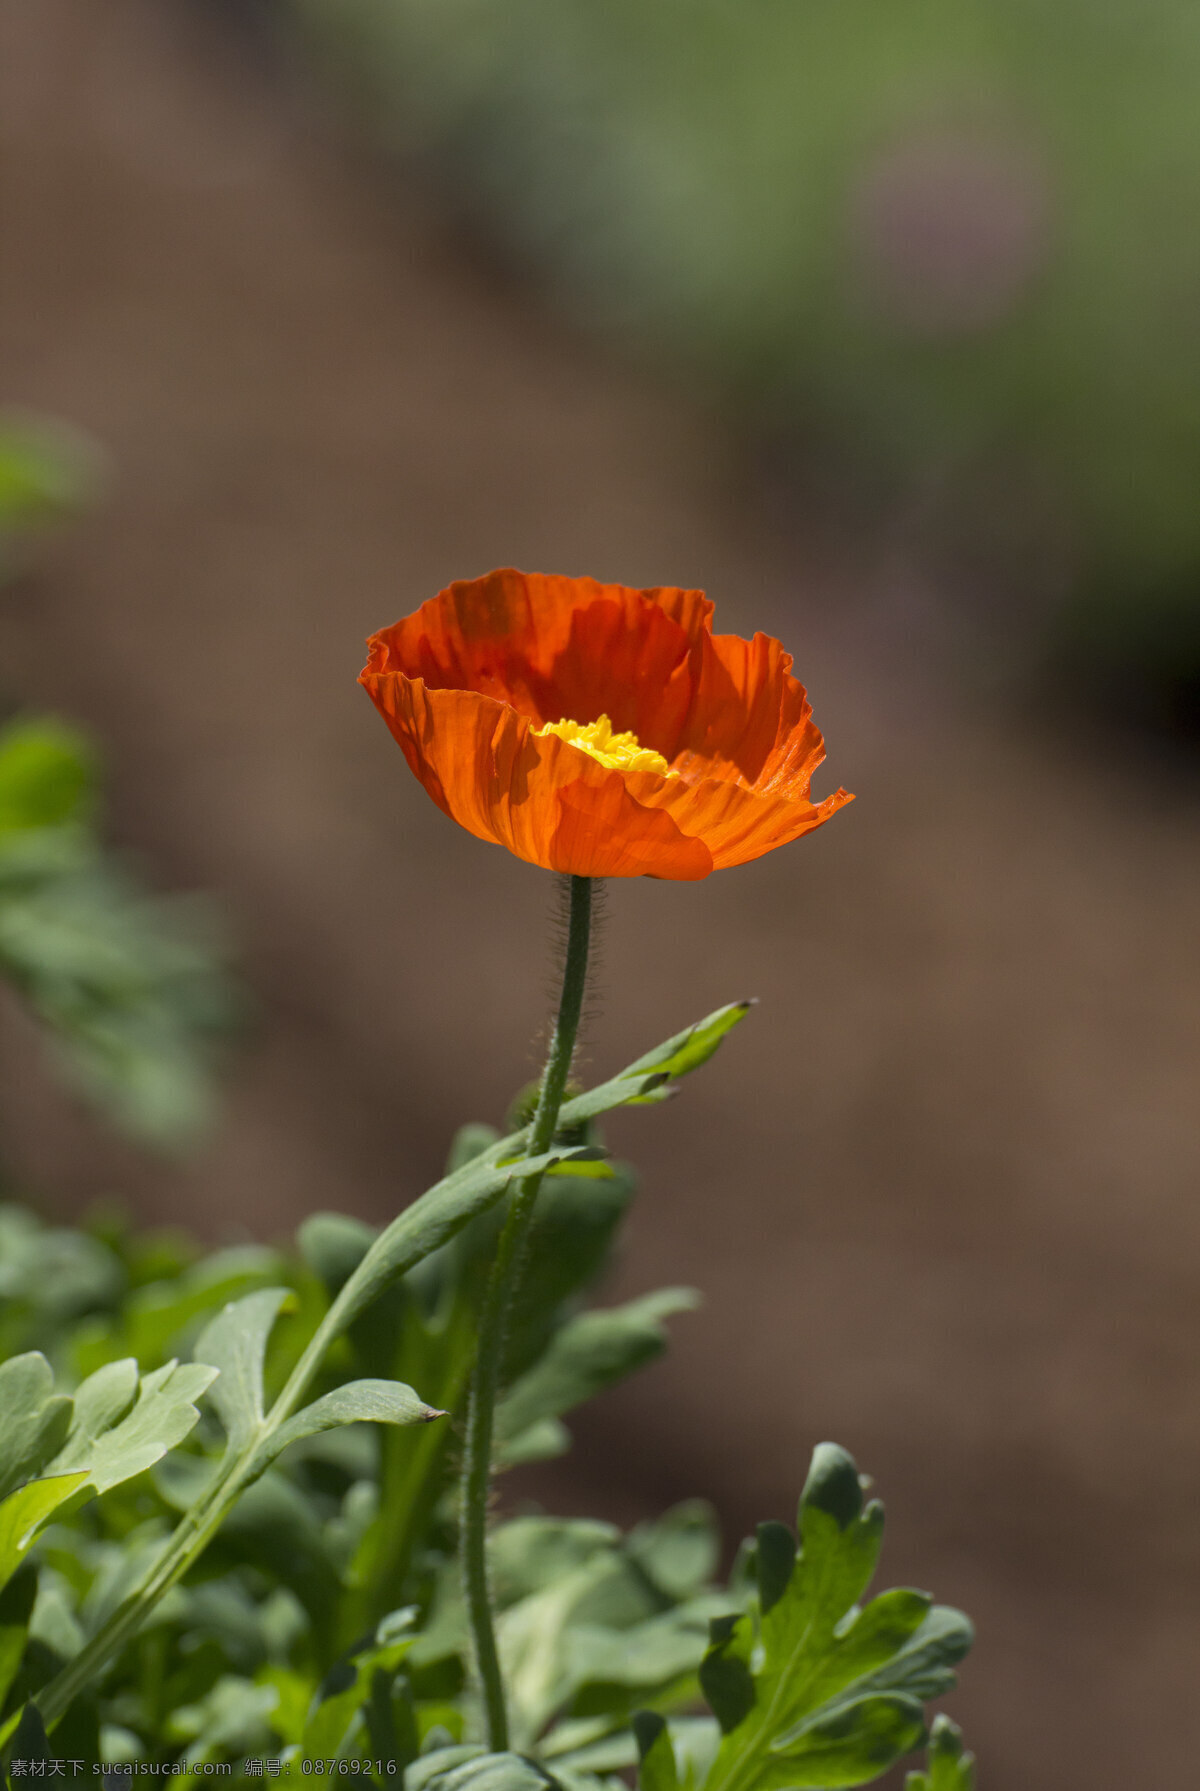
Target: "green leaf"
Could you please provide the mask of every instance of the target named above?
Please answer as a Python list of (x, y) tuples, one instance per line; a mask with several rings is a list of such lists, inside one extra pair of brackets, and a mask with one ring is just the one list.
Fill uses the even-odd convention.
[(373, 1379), (365, 1379), (346, 1384), (323, 1396), (283, 1423), (278, 1429), (265, 1438), (254, 1458), (253, 1472), (260, 1472), (292, 1443), (315, 1434), (357, 1422), (375, 1422), (398, 1426), (428, 1423), (447, 1414), (425, 1404), (412, 1388), (402, 1383)]
[(494, 1126), (483, 1122), (468, 1122), (459, 1128), (452, 1141), (446, 1164), (447, 1173), (451, 1174), (478, 1158), (500, 1141), (500, 1134)]
[(174, 1741), (191, 1741), (182, 1761), (192, 1767), (221, 1761), (229, 1750), (236, 1753), (264, 1751), (270, 1735), (269, 1722), (280, 1695), (274, 1686), (257, 1684), (238, 1676), (226, 1674), (221, 1676), (203, 1699), (175, 1710), (167, 1721), (167, 1733)]
[(212, 923), (194, 900), (151, 898), (117, 862), (105, 855), (86, 826), (71, 824), (0, 829), (0, 970), (49, 1029), (65, 1072), (119, 1123), (151, 1142), (168, 1145), (194, 1135), (209, 1113), (214, 1050), (235, 1019), (236, 1003), (219, 961)]
[(191, 1266), (174, 1279), (154, 1281), (135, 1290), (126, 1302), (118, 1326), (106, 1322), (90, 1329), (78, 1341), (73, 1355), (82, 1374), (122, 1355), (134, 1356), (144, 1369), (158, 1365), (177, 1352), (182, 1337), (221, 1306), (253, 1290), (277, 1283), (287, 1267), (277, 1253), (259, 1246), (240, 1246), (216, 1252)]
[(59, 1459), (61, 1468), (74, 1469), (83, 1465), (81, 1460), (68, 1457), (86, 1454), (95, 1438), (122, 1421), (131, 1410), (136, 1399), (139, 1382), (138, 1363), (132, 1358), (125, 1358), (104, 1365), (83, 1381), (75, 1395), (69, 1430)]
[(939, 1714), (932, 1725), (927, 1753), (927, 1771), (910, 1772), (905, 1779), (905, 1791), (974, 1791), (975, 1781), (974, 1756), (964, 1751), (961, 1730), (944, 1714)]
[(665, 1719), (656, 1713), (640, 1710), (633, 1716), (632, 1725), (637, 1742), (639, 1761), (638, 1791), (679, 1791), (679, 1781), (676, 1761)]
[(567, 1322), (553, 1337), (536, 1365), (517, 1382), (497, 1408), (496, 1427), (499, 1460), (506, 1460), (505, 1446), (519, 1442), (532, 1427), (563, 1414), (660, 1355), (668, 1343), (662, 1320), (673, 1313), (694, 1308), (699, 1298), (691, 1289), (671, 1288), (647, 1295), (618, 1308), (586, 1312)]
[(328, 1212), (320, 1212), (309, 1216), (301, 1225), (297, 1233), (297, 1244), (305, 1262), (325, 1285), (331, 1297), (338, 1293), (365, 1255), (378, 1235), (378, 1229), (350, 1216)]
[[(84, 1383), (79, 1395), (84, 1401), (82, 1418), (51, 1465), (54, 1473), (77, 1472), (98, 1494), (138, 1474), (161, 1459), (190, 1433), (200, 1417), (195, 1402), (214, 1381), (214, 1370), (207, 1365), (171, 1362), (141, 1378), (132, 1408), (124, 1404), (129, 1382), (129, 1363), (110, 1364)], [(109, 1429), (100, 1428), (106, 1417), (123, 1409), (127, 1414)]]
[(680, 1503), (655, 1520), (638, 1525), (626, 1540), (626, 1552), (664, 1595), (673, 1600), (683, 1600), (695, 1594), (710, 1583), (717, 1569), (720, 1553), (720, 1538), (714, 1510), (705, 1500), (688, 1500)]
[(95, 779), (94, 754), (84, 735), (50, 718), (16, 720), (0, 731), (0, 833), (57, 826), (80, 817), (91, 800)]
[(0, 1592), (0, 1710), (4, 1705), (10, 1688), (20, 1666), (25, 1647), (28, 1628), (38, 1588), (38, 1576), (31, 1564), (14, 1573)]
[(757, 1550), (758, 1613), (717, 1620), (700, 1674), (702, 1687), (724, 1733), (705, 1791), (791, 1791), (805, 1787), (829, 1788), (864, 1784), (920, 1743), (925, 1731), (922, 1703), (955, 1683), (951, 1666), (967, 1652), (973, 1636), (965, 1618), (908, 1589), (887, 1592), (859, 1610), (859, 1601), (874, 1572), (882, 1535), (883, 1508), (875, 1501), (864, 1508), (860, 1481), (852, 1458), (833, 1444), (821, 1444), (815, 1453), (800, 1507), (801, 1553), (784, 1525), (762, 1525)]
[[(497, 1141), (433, 1186), (385, 1229), (364, 1255), (347, 1281), (337, 1319), (338, 1331), (343, 1331), (393, 1282), (454, 1237), (470, 1220), (493, 1205), (504, 1194), (514, 1174), (535, 1175), (575, 1160), (595, 1161), (594, 1150), (559, 1149), (537, 1158), (518, 1159), (528, 1136), (528, 1127)], [(645, 1058), (593, 1089), (564, 1103), (559, 1116), (559, 1132), (566, 1133), (605, 1112), (630, 1103), (660, 1087), (675, 1072), (663, 1068), (644, 1071)], [(746, 1010), (744, 1003), (716, 1013), (650, 1053), (650, 1057), (695, 1067)]]
[(69, 1397), (55, 1394), (53, 1370), (41, 1352), (28, 1352), (0, 1364), (0, 1498), (39, 1472), (54, 1457), (66, 1437), (73, 1405)]
[(728, 1032), (744, 1018), (755, 1003), (751, 1001), (742, 1001), (717, 1010), (640, 1058), (622, 1074), (627, 1078), (653, 1071), (674, 1081), (700, 1067), (712, 1057)]
[(409, 1767), (405, 1776), (405, 1791), (541, 1791), (559, 1786), (559, 1782), (535, 1762), (515, 1753), (488, 1753), (481, 1748), (453, 1747), (423, 1756)]
[[(595, 1282), (608, 1265), (616, 1232), (635, 1192), (635, 1178), (627, 1165), (573, 1160), (557, 1165), (542, 1184), (529, 1233), (520, 1280), (507, 1328), (503, 1377), (509, 1383), (532, 1366), (560, 1324), (563, 1309)], [(604, 1168), (603, 1179), (560, 1174), (564, 1170)]]
[(24, 1208), (0, 1203), (0, 1358), (31, 1348), (54, 1351), (64, 1335), (86, 1312), (111, 1308), (121, 1295), (124, 1279), (122, 1265), (112, 1250), (86, 1233), (65, 1228), (44, 1226)]
[[(539, 1751), (570, 1756), (627, 1721), (634, 1709), (666, 1699), (687, 1704), (696, 1697), (696, 1670), (704, 1653), (710, 1618), (728, 1607), (727, 1599), (706, 1594), (676, 1606), (644, 1567), (642, 1550), (635, 1551), (611, 1526), (590, 1522), (527, 1517), (513, 1520), (494, 1531), (489, 1553), (497, 1602), (501, 1607), (497, 1633), (509, 1691), (514, 1742), (524, 1747), (540, 1736)], [(571, 1716), (547, 1737), (543, 1733), (548, 1720), (569, 1709)]]
[(288, 1588), (301, 1603), (318, 1636), (328, 1629), (333, 1620), (341, 1585), (327, 1510), (318, 1508), (299, 1486), (276, 1469), (270, 1469), (247, 1487), (228, 1513), (217, 1540), (218, 1554), (244, 1560)]
[(571, 1434), (565, 1425), (555, 1418), (544, 1418), (522, 1429), (515, 1437), (498, 1442), (495, 1452), (495, 1461), (498, 1466), (510, 1468), (559, 1458), (570, 1451), (572, 1444)]
[(290, 1289), (277, 1287), (259, 1290), (229, 1304), (205, 1327), (193, 1349), (194, 1362), (207, 1364), (218, 1373), (209, 1397), (225, 1429), (231, 1452), (238, 1452), (259, 1432), (264, 1414), (263, 1374), (267, 1342), (280, 1311), (293, 1296)]
[[(569, 1160), (577, 1152), (561, 1149), (499, 1165), (490, 1152), (433, 1186), (385, 1229), (365, 1256), (344, 1289), (338, 1317), (339, 1329), (345, 1329), (387, 1286), (455, 1236), (476, 1214), (489, 1208), (506, 1190), (515, 1176), (540, 1175), (560, 1160)], [(520, 1138), (501, 1141), (512, 1149), (519, 1148)]]
[[(409, 1613), (398, 1613), (398, 1624), (381, 1623), (373, 1640), (350, 1659), (339, 1661), (327, 1676), (303, 1726), (303, 1759), (314, 1761), (337, 1756), (357, 1723), (378, 1728), (381, 1723), (394, 1732), (391, 1696), (394, 1678), (414, 1640), (414, 1634), (404, 1632), (408, 1627)], [(396, 1631), (389, 1640), (389, 1626)]]
[(0, 1505), (0, 1588), (7, 1583), (34, 1542), (37, 1532), (50, 1516), (87, 1481), (86, 1474), (74, 1473), (32, 1481), (11, 1494)]
[(20, 1759), (26, 1762), (48, 1763), (52, 1757), (46, 1731), (39, 1710), (33, 1702), (29, 1700), (16, 1718), (10, 1753), (13, 1759)]

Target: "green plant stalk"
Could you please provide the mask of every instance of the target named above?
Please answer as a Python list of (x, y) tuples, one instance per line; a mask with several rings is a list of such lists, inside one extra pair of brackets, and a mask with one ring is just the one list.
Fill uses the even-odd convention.
[[(236, 1456), (226, 1455), (210, 1483), (182, 1519), (140, 1585), (121, 1603), (84, 1647), (35, 1700), (47, 1730), (63, 1718), (73, 1701), (138, 1632), (156, 1603), (182, 1577), (207, 1546), (244, 1489), (259, 1476), (255, 1460), (263, 1446), (302, 1402), (318, 1371), (327, 1349), (384, 1287), (444, 1241), (439, 1237), (414, 1255), (400, 1260), (384, 1275), (380, 1270), (396, 1230), (424, 1202), (463, 1183), (525, 1145), (527, 1131), (509, 1136), (454, 1175), (435, 1185), (377, 1238), (324, 1317), (261, 1426)], [(538, 1168), (539, 1175), (557, 1158), (549, 1157)]]
[[(145, 1622), (157, 1602), (197, 1560), (247, 1484), (257, 1476), (253, 1461), (261, 1446), (299, 1406), (316, 1375), (327, 1349), (385, 1288), (442, 1245), (483, 1206), (420, 1234), (420, 1221), (437, 1203), (463, 1191), (476, 1178), (532, 1157), (532, 1127), (525, 1127), (499, 1140), (478, 1157), (432, 1187), (401, 1214), (376, 1239), (327, 1312), (260, 1427), (236, 1456), (224, 1459), (209, 1486), (182, 1520), (145, 1576), (68, 1665), (35, 1698), (48, 1730), (63, 1718), (74, 1699), (96, 1679)], [(719, 1039), (747, 1010), (741, 1002), (691, 1026), (639, 1058), (605, 1082), (565, 1103), (558, 1114), (560, 1126), (575, 1126), (621, 1106), (662, 1099), (677, 1076), (687, 1074), (708, 1058)], [(9, 1738), (19, 1719), (19, 1710), (0, 1729), (0, 1746)], [(409, 1229), (419, 1234), (405, 1252), (396, 1246)], [(493, 1204), (505, 1192), (508, 1182), (496, 1187), (484, 1204)], [(538, 1178), (558, 1158), (554, 1155), (536, 1166)]]
[[(354, 1563), (354, 1587), (339, 1642), (348, 1645), (400, 1602), (398, 1593), (409, 1563), (421, 1520), (438, 1497), (440, 1464), (450, 1440), (442, 1425), (427, 1425), (414, 1434), (395, 1432), (382, 1437), (381, 1507), (389, 1522), (377, 1545)], [(475, 1315), (464, 1308), (441, 1336), (447, 1354), (442, 1373), (431, 1380), (424, 1395), (430, 1403), (461, 1415), (475, 1355)]]
[[(507, 1708), (492, 1615), (487, 1566), (487, 1523), (491, 1488), (494, 1416), (508, 1316), (542, 1178), (540, 1172), (524, 1176), (515, 1184), (484, 1299), (470, 1391), (461, 1487), (460, 1544), (462, 1579), (476, 1671), (482, 1692), (488, 1745), (495, 1754), (507, 1751), (509, 1740)], [(569, 881), (570, 903), (567, 944), (559, 1006), (530, 1133), (529, 1155), (540, 1156), (549, 1148), (557, 1130), (576, 1043), (586, 984), (591, 929), (592, 879), (572, 875)]]

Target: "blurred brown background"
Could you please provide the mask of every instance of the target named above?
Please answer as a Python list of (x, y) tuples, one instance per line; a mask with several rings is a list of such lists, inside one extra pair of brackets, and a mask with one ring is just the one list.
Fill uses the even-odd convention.
[(941, 583), (901, 528), (836, 525), (802, 497), (786, 504), (732, 428), (591, 341), (479, 255), (428, 177), (352, 141), (316, 80), (272, 59), (223, 10), (145, 0), (47, 0), (4, 10), (0, 55), (2, 397), (83, 425), (112, 458), (109, 500), (51, 546), (0, 603), (0, 668), (8, 694), (92, 726), (110, 759), (113, 832), (145, 856), (162, 884), (214, 889), (232, 917), (261, 1017), (233, 1075), (224, 1125), (192, 1164), (162, 1167), (116, 1145), (52, 1086), (17, 1014), (4, 1014), (0, 1103), (9, 1161), (60, 1212), (112, 1191), (215, 1237), (276, 1235), (319, 1206), (384, 1218), (432, 1179), (458, 1120), (497, 1117), (533, 1068), (547, 998), (550, 879), (459, 833), (427, 801), (354, 682), (364, 637), (449, 581), (501, 564), (706, 587), (725, 630), (777, 632), (794, 651), (830, 746), (825, 791), (843, 782), (859, 801), (811, 840), (699, 886), (625, 882), (609, 889), (600, 1007), (587, 1050), (599, 1073), (729, 998), (760, 996), (755, 1015), (674, 1105), (611, 1126), (645, 1177), (613, 1296), (684, 1280), (705, 1290), (704, 1311), (678, 1322), (671, 1357), (579, 1420), (574, 1454), (513, 1490), (626, 1520), (700, 1490), (714, 1497), (733, 1537), (763, 1515), (790, 1516), (814, 1441), (836, 1437), (875, 1475), (892, 1513), (886, 1579), (925, 1585), (973, 1614), (980, 1638), (951, 1706), (980, 1755), (985, 1791), (1185, 1785), (1195, 1771), (1189, 1707), (1200, 1667), (1195, 1509), (1200, 1475), (1200, 1256), (1195, 779), (1187, 758), (1105, 716), (1065, 723), (1052, 704), (956, 672)]

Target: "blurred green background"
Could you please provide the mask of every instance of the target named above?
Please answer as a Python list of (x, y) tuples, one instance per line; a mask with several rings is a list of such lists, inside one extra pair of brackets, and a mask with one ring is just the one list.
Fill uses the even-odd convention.
[(423, 162), (475, 228), (554, 303), (652, 370), (719, 405), (793, 463), (799, 485), (816, 465), (855, 512), (916, 508), (926, 548), (962, 573), (964, 558), (986, 556), (1002, 624), (976, 616), (980, 651), (1017, 622), (1027, 648), (1005, 672), (1035, 675), (1049, 660), (1083, 686), (1132, 679), (1140, 719), (1195, 726), (1200, 645), (1200, 17), (1177, 0), (1046, 6), (1027, 0), (825, 0), (653, 0), (290, 0), (308, 46), (337, 74), (374, 137)]

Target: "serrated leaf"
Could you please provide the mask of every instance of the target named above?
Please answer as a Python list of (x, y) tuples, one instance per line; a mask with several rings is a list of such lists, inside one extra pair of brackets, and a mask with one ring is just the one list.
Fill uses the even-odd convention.
[(616, 1308), (586, 1312), (569, 1321), (555, 1334), (535, 1366), (519, 1379), (496, 1409), (498, 1459), (505, 1460), (505, 1445), (524, 1436), (532, 1426), (562, 1415), (660, 1355), (668, 1345), (662, 1321), (670, 1314), (694, 1308), (699, 1297), (690, 1289), (671, 1288), (647, 1295)]
[(34, 1480), (13, 1492), (0, 1505), (0, 1588), (7, 1583), (34, 1542), (38, 1530), (59, 1507), (86, 1483), (87, 1476), (81, 1472)]
[(973, 1754), (965, 1752), (960, 1728), (943, 1713), (938, 1715), (932, 1726), (927, 1753), (927, 1770), (908, 1773), (905, 1782), (905, 1791), (975, 1791), (975, 1763)]
[(882, 1536), (882, 1508), (875, 1501), (865, 1507), (854, 1460), (833, 1444), (821, 1444), (815, 1453), (800, 1507), (801, 1551), (783, 1525), (762, 1525), (757, 1550), (758, 1612), (716, 1622), (699, 1678), (724, 1733), (705, 1791), (792, 1791), (801, 1788), (863, 1785), (921, 1742), (925, 1730), (922, 1702), (954, 1684), (952, 1665), (970, 1648), (971, 1627), (959, 1613), (932, 1606), (926, 1594), (900, 1589), (857, 1608), (873, 1573)]
[(268, 1339), (281, 1309), (292, 1296), (290, 1289), (277, 1287), (262, 1289), (228, 1305), (205, 1327), (193, 1349), (194, 1362), (207, 1364), (218, 1373), (208, 1397), (224, 1426), (231, 1452), (238, 1452), (258, 1433), (264, 1414), (263, 1372)]
[(448, 1414), (427, 1405), (412, 1388), (402, 1383), (375, 1379), (365, 1379), (345, 1384), (323, 1396), (286, 1421), (264, 1440), (254, 1458), (254, 1472), (261, 1471), (292, 1443), (315, 1434), (358, 1422), (375, 1422), (398, 1426), (427, 1423)]
[(73, 1405), (69, 1397), (54, 1393), (54, 1372), (41, 1352), (28, 1352), (0, 1364), (0, 1498), (41, 1471), (59, 1450), (67, 1434)]
[(722, 1007), (640, 1058), (623, 1073), (627, 1078), (653, 1072), (674, 1080), (700, 1067), (711, 1058), (729, 1031), (744, 1019), (754, 1003), (749, 1000)]
[[(90, 1393), (87, 1424), (72, 1433), (52, 1465), (54, 1472), (82, 1472), (85, 1481), (99, 1494), (151, 1467), (188, 1435), (200, 1418), (196, 1402), (214, 1381), (216, 1371), (207, 1365), (170, 1362), (140, 1379), (133, 1408), (111, 1428), (97, 1432), (89, 1428), (102, 1416), (104, 1408), (113, 1409), (119, 1391), (124, 1391), (125, 1376), (98, 1371), (107, 1379)], [(126, 1365), (114, 1363), (109, 1369), (121, 1369)], [(91, 1389), (95, 1375), (83, 1387)]]

